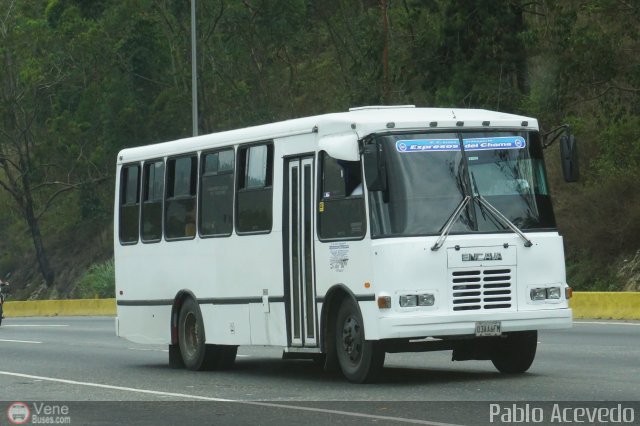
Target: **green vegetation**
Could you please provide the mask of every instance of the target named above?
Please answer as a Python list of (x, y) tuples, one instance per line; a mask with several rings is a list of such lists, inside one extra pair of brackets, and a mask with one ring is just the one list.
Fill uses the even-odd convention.
[[(561, 182), (557, 145), (545, 152), (559, 226), (566, 240), (569, 281), (577, 290), (639, 288), (637, 271), (630, 264), (640, 250), (640, 135), (640, 4), (622, 0), (529, 1), (519, 0), (472, 1), (462, 0), (261, 0), (233, 1), (197, 1), (199, 100), (200, 134), (302, 116), (345, 110), (352, 106), (379, 104), (487, 108), (538, 117), (543, 131), (568, 122), (578, 139), (581, 153), (582, 182), (570, 186)], [(122, 148), (190, 136), (191, 128), (190, 8), (187, 0), (84, 1), (80, 0), (0, 0), (0, 273), (13, 270), (19, 297), (68, 297), (89, 266), (112, 258), (111, 235), (112, 200), (116, 154)]]
[(93, 264), (84, 274), (79, 280), (77, 286), (74, 290), (74, 296), (78, 298), (115, 298), (115, 271), (113, 258), (105, 262)]

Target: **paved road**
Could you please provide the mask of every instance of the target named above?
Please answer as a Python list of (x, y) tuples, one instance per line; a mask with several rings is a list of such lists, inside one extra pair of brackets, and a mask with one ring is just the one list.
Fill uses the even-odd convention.
[[(137, 345), (115, 337), (113, 318), (75, 317), (7, 319), (0, 328), (0, 402), (0, 425), (5, 424), (4, 406), (14, 401), (57, 401), (70, 409), (72, 423), (109, 424), (119, 423), (158, 424), (294, 424), (386, 424), (392, 422), (416, 422), (424, 424), (490, 424), (490, 410), (494, 410), (494, 420), (500, 420), (500, 415), (536, 412), (538, 406), (549, 421), (555, 401), (564, 401), (572, 407), (588, 404), (579, 401), (604, 401), (607, 407), (617, 407), (618, 401), (631, 401), (635, 422), (640, 420), (640, 322), (577, 321), (572, 330), (540, 332), (537, 358), (529, 373), (515, 377), (498, 374), (489, 361), (450, 362), (450, 352), (388, 354), (381, 382), (369, 385), (351, 385), (341, 377), (320, 371), (309, 361), (281, 361), (281, 350), (270, 348), (240, 348), (235, 368), (224, 372), (193, 372), (169, 369), (165, 347)], [(489, 405), (500, 401), (514, 401), (496, 406)], [(128, 401), (115, 403), (86, 401)]]

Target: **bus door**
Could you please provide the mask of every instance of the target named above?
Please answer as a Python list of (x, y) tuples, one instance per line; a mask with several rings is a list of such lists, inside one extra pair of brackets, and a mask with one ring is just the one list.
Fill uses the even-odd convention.
[(285, 259), (285, 272), (288, 272), (288, 317), (291, 341), (289, 346), (312, 347), (318, 347), (315, 294), (314, 247), (314, 173), (314, 158), (310, 157), (286, 158), (285, 177), (285, 244), (288, 248), (288, 255)]

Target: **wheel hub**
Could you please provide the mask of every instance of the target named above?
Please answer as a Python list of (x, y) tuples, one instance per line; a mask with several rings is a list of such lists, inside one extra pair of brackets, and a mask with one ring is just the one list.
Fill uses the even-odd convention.
[(200, 340), (200, 331), (198, 325), (197, 319), (193, 313), (189, 313), (185, 319), (185, 330), (184, 328), (185, 336), (186, 348), (185, 348), (189, 355), (194, 354), (197, 350)]
[(348, 356), (351, 362), (356, 362), (360, 357), (362, 349), (362, 342), (361, 327), (356, 318), (350, 316), (345, 320), (343, 328), (342, 336), (343, 350)]

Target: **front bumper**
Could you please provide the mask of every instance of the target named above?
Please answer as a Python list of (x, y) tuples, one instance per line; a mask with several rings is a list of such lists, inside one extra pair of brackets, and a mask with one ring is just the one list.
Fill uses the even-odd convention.
[(474, 335), (476, 322), (481, 321), (502, 321), (502, 332), (508, 332), (534, 330), (572, 328), (572, 310), (568, 308), (556, 309), (499, 313), (495, 312), (440, 316), (428, 315), (392, 315), (379, 318), (379, 339), (438, 337), (460, 335)]

